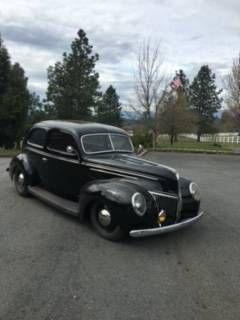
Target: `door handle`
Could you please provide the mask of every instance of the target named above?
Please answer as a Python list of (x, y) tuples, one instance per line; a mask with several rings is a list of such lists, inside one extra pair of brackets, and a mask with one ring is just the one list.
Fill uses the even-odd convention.
[(44, 157), (43, 156), (42, 161), (44, 161), (44, 162), (48, 161), (48, 159)]

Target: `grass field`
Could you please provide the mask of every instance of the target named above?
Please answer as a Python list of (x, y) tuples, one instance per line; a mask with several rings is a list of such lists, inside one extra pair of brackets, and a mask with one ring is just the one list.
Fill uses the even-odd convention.
[(4, 149), (0, 148), (0, 157), (11, 157), (15, 155), (19, 152), (21, 151), (14, 149), (12, 149), (8, 150), (10, 149)]
[(224, 144), (209, 142), (200, 142), (189, 140), (181, 140), (177, 142), (175, 142), (172, 146), (169, 141), (170, 140), (161, 140), (159, 141), (158, 142), (157, 149), (162, 150), (177, 151), (208, 152), (214, 152), (225, 153), (232, 152), (236, 153), (239, 151), (240, 153), (240, 144)]
[[(169, 141), (170, 140), (159, 140), (156, 150), (163, 151), (189, 152), (193, 152), (206, 153), (206, 152), (213, 153), (240, 153), (240, 144), (224, 144), (205, 142), (199, 142), (190, 140), (181, 140), (171, 145)], [(15, 149), (8, 150), (0, 148), (0, 157), (11, 157), (15, 155), (20, 151)]]

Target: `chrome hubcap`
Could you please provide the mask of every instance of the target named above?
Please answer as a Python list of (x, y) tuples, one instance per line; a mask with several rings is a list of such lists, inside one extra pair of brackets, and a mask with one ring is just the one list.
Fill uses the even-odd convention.
[(16, 187), (19, 192), (23, 192), (24, 188), (25, 180), (24, 174), (21, 172), (17, 175), (16, 182)]
[(18, 182), (21, 186), (22, 185), (24, 184), (24, 174), (22, 173), (21, 172), (18, 176)]
[(111, 216), (110, 212), (106, 209), (101, 209), (98, 213), (98, 217), (100, 224), (104, 226), (105, 227), (109, 226), (111, 222)]

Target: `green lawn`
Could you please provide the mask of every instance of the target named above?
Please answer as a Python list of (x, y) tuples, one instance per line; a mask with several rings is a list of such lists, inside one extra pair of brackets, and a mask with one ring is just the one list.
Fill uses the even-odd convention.
[(240, 144), (224, 144), (208, 142), (201, 142), (185, 140), (176, 142), (172, 146), (168, 140), (163, 140), (158, 142), (157, 149), (161, 150), (165, 150), (174, 151), (174, 150), (178, 151), (182, 150), (183, 151), (187, 151), (187, 150), (195, 152), (221, 152), (225, 153), (230, 152), (235, 152), (239, 151), (240, 153)]
[[(159, 141), (156, 149), (160, 151), (165, 151), (188, 152), (194, 152), (225, 153), (240, 153), (240, 144), (225, 144), (202, 142), (198, 143), (197, 141), (181, 140), (177, 142), (172, 145), (170, 143), (168, 140), (162, 140), (160, 141)], [(0, 148), (0, 157), (12, 157), (17, 154), (20, 150), (13, 149), (9, 150), (3, 149)]]
[(14, 149), (10, 149), (8, 150), (0, 148), (0, 157), (12, 157), (18, 153), (19, 152), (21, 151)]

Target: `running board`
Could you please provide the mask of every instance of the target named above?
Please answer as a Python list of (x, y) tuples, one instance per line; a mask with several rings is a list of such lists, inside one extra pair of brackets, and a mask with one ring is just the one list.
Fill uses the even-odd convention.
[(79, 215), (79, 206), (77, 202), (75, 202), (65, 199), (54, 194), (44, 189), (37, 186), (28, 186), (28, 190), (32, 195), (41, 200), (61, 210), (62, 211), (72, 215), (77, 216)]

